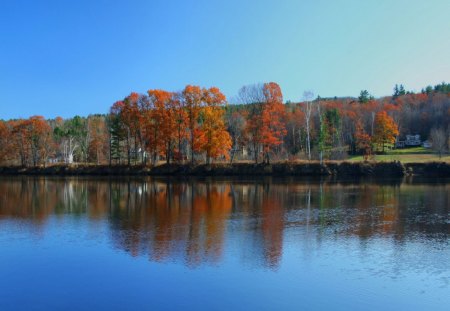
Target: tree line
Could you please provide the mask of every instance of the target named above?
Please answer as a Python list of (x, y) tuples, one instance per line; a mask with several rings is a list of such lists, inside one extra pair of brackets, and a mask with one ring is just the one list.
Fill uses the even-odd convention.
[(145, 94), (133, 93), (112, 105), (109, 113), (82, 117), (46, 119), (40, 115), (25, 119), (0, 121), (0, 164), (28, 166), (47, 165), (53, 163), (74, 163), (143, 165), (156, 165), (159, 161), (185, 163), (193, 163), (219, 161), (243, 161), (264, 162), (301, 159), (308, 160), (343, 160), (350, 154), (363, 154), (366, 158), (375, 153), (383, 153), (406, 135), (420, 135), (424, 139), (430, 139), (435, 149), (441, 154), (448, 150), (450, 133), (450, 84), (444, 83), (424, 88), (421, 93), (406, 91), (403, 85), (396, 85), (392, 96), (375, 99), (367, 90), (362, 90), (358, 98), (322, 98), (306, 91), (300, 103), (284, 102), (281, 87), (276, 83), (270, 82), (245, 86), (240, 89), (234, 104), (228, 103), (224, 94), (216, 87), (208, 88), (190, 85), (178, 92), (155, 89), (150, 90)]

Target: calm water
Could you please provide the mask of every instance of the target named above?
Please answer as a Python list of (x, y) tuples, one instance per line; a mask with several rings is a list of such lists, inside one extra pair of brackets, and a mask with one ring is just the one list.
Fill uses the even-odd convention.
[(450, 310), (450, 183), (416, 181), (392, 182), (323, 182), (286, 179), (224, 180), (113, 179), (75, 178), (4, 178), (0, 179), (0, 310), (317, 310), (321, 309), (344, 310)]

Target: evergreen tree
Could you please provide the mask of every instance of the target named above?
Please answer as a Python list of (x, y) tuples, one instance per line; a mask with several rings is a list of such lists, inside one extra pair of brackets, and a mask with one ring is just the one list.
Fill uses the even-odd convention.
[(395, 98), (399, 96), (399, 88), (397, 84), (395, 84), (393, 97)]
[(360, 92), (360, 96), (358, 98), (359, 103), (367, 103), (368, 101), (373, 99), (373, 95), (372, 97), (367, 90), (363, 90)]
[(444, 82), (442, 82), (442, 83), (435, 86), (434, 89), (435, 92), (448, 93), (450, 93), (450, 83), (448, 84)]

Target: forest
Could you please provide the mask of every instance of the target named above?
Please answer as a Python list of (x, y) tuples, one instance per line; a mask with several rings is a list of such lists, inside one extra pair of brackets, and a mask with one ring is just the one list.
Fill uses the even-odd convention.
[(284, 102), (281, 87), (276, 83), (271, 82), (243, 86), (239, 91), (234, 103), (229, 103), (218, 87), (208, 88), (190, 85), (177, 92), (153, 89), (144, 94), (133, 92), (123, 99), (113, 103), (108, 113), (91, 115), (84, 117), (46, 119), (42, 116), (32, 116), (26, 119), (0, 120), (0, 166), (45, 166), (63, 163), (67, 164), (154, 165), (161, 163), (178, 163), (247, 162), (262, 163), (304, 160), (311, 161), (344, 160), (352, 155), (361, 154), (367, 161), (375, 154), (382, 154), (393, 148), (403, 148), (403, 143), (408, 136), (416, 135), (429, 144), (433, 151), (441, 155), (448, 151), (450, 140), (450, 84), (444, 83), (424, 88), (420, 93), (406, 91), (403, 85), (395, 85), (392, 96), (375, 98), (365, 89), (357, 97), (335, 98), (322, 98), (309, 91), (304, 92), (303, 102)]

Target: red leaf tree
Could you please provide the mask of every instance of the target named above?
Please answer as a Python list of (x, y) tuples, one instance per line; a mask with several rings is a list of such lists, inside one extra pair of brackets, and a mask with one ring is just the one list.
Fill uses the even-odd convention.
[(264, 84), (264, 90), (265, 102), (263, 106), (261, 118), (261, 143), (263, 146), (263, 160), (268, 164), (270, 161), (270, 154), (272, 150), (283, 142), (283, 138), (286, 134), (286, 129), (284, 120), (285, 116), (285, 108), (282, 102), (283, 100), (281, 89), (278, 84), (272, 82)]

